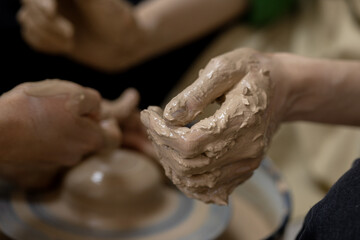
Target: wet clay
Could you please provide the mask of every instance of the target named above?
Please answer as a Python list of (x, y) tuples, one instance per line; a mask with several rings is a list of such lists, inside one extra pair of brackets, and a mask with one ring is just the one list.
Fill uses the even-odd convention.
[[(270, 130), (269, 104), (271, 88), (269, 70), (259, 59), (255, 52), (244, 49), (231, 52), (211, 60), (204, 70), (200, 71), (198, 79), (168, 103), (163, 114), (160, 108), (150, 107), (142, 112), (142, 121), (148, 128), (148, 132), (158, 151), (159, 157), (168, 177), (187, 195), (208, 203), (227, 204), (228, 197), (235, 187), (250, 177), (254, 169), (256, 169), (264, 153), (269, 141)], [(214, 100), (221, 102), (221, 107), (211, 116), (201, 120), (190, 127), (185, 126), (200, 113), (208, 105)]]
[(92, 227), (113, 228), (125, 228), (132, 224), (140, 223), (146, 216), (156, 212), (163, 202), (163, 186), (160, 172), (151, 161), (141, 154), (132, 151), (124, 150), (114, 150), (105, 150), (89, 158), (84, 162), (67, 173), (63, 183), (61, 192), (56, 201), (49, 201), (48, 206), (62, 218), (67, 219), (72, 223), (84, 225)]

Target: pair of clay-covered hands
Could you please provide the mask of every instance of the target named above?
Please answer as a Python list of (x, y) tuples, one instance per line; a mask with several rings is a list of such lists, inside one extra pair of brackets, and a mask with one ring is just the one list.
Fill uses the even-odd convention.
[(134, 89), (129, 89), (123, 92), (119, 98), (113, 101), (103, 99), (97, 91), (68, 81), (55, 79), (21, 84), (0, 97), (0, 106), (1, 110), (0, 125), (2, 135), (1, 139), (0, 176), (24, 187), (31, 188), (39, 188), (47, 186), (61, 169), (75, 165), (89, 155), (105, 149), (114, 148), (122, 146), (133, 148), (153, 156), (151, 144), (147, 141), (145, 129), (141, 123), (137, 106), (139, 99), (139, 93)]
[[(277, 127), (284, 116), (288, 91), (285, 84), (276, 84), (275, 81), (279, 78), (269, 55), (263, 54), (250, 49), (238, 49), (212, 59), (203, 70), (200, 70), (198, 79), (175, 97), (168, 103), (163, 111), (160, 107), (151, 106), (141, 112), (141, 118), (155, 147), (160, 161), (165, 170), (166, 175), (188, 196), (210, 203), (227, 204), (228, 198), (234, 188), (252, 176), (263, 158), (270, 140)], [(221, 106), (213, 113), (198, 121), (193, 121), (207, 106), (215, 101)]]

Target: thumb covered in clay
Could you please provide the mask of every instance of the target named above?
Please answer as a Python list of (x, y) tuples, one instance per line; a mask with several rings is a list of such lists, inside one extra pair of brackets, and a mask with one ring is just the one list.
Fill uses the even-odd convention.
[(259, 53), (253, 49), (241, 48), (218, 56), (210, 60), (206, 67), (199, 72), (199, 76), (194, 83), (189, 86), (170, 101), (166, 106), (164, 112), (164, 118), (173, 124), (183, 126), (191, 121), (202, 112), (204, 108), (226, 93), (228, 91), (245, 76), (248, 70), (248, 63)]

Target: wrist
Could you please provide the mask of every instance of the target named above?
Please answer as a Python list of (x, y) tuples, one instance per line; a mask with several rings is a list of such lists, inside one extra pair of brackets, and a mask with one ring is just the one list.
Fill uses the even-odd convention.
[(274, 120), (279, 123), (289, 121), (294, 113), (294, 107), (297, 103), (298, 98), (296, 97), (301, 91), (301, 87), (297, 79), (292, 76), (293, 72), (288, 68), (293, 64), (288, 61), (293, 57), (289, 54), (279, 53), (265, 53), (265, 64), (269, 66), (270, 71), (271, 83), (273, 89), (272, 92), (271, 102), (272, 102), (270, 111), (273, 112)]
[(287, 85), (289, 90), (286, 96), (286, 106), (282, 121), (309, 121), (334, 124), (360, 125), (360, 114), (355, 103), (360, 101), (359, 93), (360, 89), (360, 83), (357, 78), (360, 74), (360, 62), (356, 61), (352, 61), (308, 58), (289, 54), (274, 54), (274, 61), (279, 67), (280, 76), (277, 80), (281, 82), (277, 85)]
[(286, 53), (275, 53), (273, 56), (274, 76), (276, 83), (281, 90), (280, 96), (283, 98), (283, 108), (281, 121), (285, 122), (289, 121), (304, 120), (305, 116), (316, 110), (318, 104), (316, 100), (319, 87), (315, 85), (320, 84), (313, 81), (313, 66), (314, 62), (307, 58)]

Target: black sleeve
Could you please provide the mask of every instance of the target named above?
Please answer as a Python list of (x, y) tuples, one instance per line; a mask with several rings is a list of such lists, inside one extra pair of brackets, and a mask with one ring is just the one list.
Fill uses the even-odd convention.
[(339, 239), (343, 240), (350, 239), (360, 239), (360, 159), (357, 159), (353, 164), (352, 168), (345, 173), (332, 187), (323, 199), (310, 209), (304, 221), (302, 228), (297, 236), (298, 240), (324, 239), (328, 240), (335, 239)]

